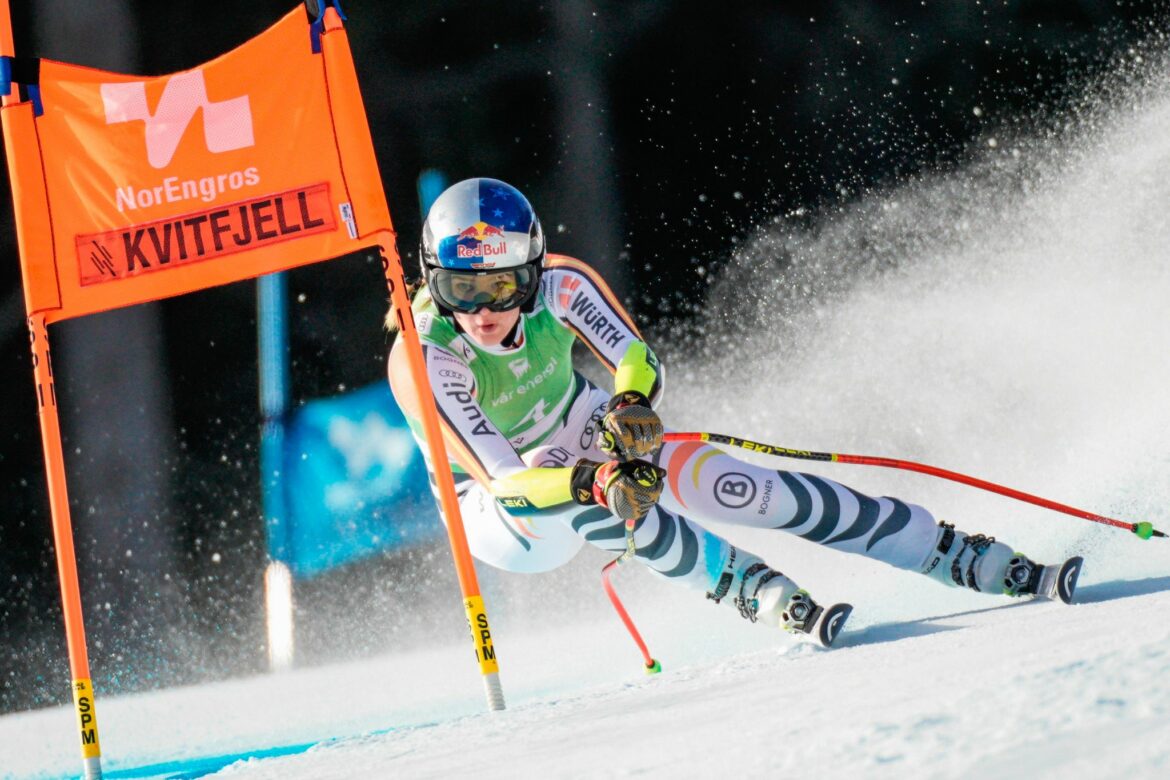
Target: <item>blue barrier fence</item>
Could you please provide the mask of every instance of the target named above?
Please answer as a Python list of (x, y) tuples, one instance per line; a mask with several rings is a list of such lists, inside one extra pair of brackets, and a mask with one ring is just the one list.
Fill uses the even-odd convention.
[[(259, 278), (257, 288), (260, 389), (262, 424), (260, 453), (261, 481), (269, 558), (286, 563), (297, 578), (309, 578), (333, 568), (375, 553), (442, 537), (443, 530), (429, 487), (423, 458), (385, 381), (332, 398), (313, 400), (290, 413), (291, 386), (289, 360), (287, 282), (283, 273)], [(446, 178), (439, 171), (425, 170), (418, 178), (418, 194), (423, 215), (446, 186)]]

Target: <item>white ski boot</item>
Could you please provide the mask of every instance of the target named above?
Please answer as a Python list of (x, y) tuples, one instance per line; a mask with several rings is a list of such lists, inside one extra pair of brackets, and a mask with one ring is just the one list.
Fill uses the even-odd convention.
[[(841, 603), (826, 607), (819, 606), (804, 589), (793, 590), (782, 587), (769, 587), (769, 582), (765, 579), (757, 589), (755, 598), (741, 606), (741, 614), (753, 620), (760, 620), (770, 625), (778, 626), (791, 633), (810, 638), (826, 648), (831, 647), (852, 611), (852, 605)], [(751, 611), (750, 615), (745, 613), (745, 606)]]
[(1031, 596), (1042, 599), (1059, 599), (1067, 604), (1072, 601), (1083, 560), (1079, 557), (1071, 558), (1060, 565), (1044, 566), (1033, 561), (1002, 543), (981, 534), (969, 535), (946, 523), (940, 523), (936, 541), (922, 568), (923, 573), (946, 584), (989, 593), (1002, 593), (1012, 596)]

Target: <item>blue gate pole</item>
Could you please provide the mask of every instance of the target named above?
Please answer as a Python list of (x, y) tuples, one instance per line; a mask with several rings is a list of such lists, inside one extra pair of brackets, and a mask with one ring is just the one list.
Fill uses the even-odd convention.
[(417, 181), (417, 188), (422, 217), (424, 221), (432, 204), (447, 186), (447, 180), (444, 174), (436, 169), (425, 169), (420, 174)]
[(259, 403), (262, 421), (260, 447), (261, 490), (268, 551), (268, 564), (265, 574), (266, 609), (269, 665), (272, 672), (290, 668), (293, 660), (293, 585), (288, 562), (291, 556), (288, 509), (283, 473), (285, 420), (290, 401), (291, 382), (289, 352), (287, 282), (286, 273), (273, 273), (257, 279), (257, 315), (259, 379)]

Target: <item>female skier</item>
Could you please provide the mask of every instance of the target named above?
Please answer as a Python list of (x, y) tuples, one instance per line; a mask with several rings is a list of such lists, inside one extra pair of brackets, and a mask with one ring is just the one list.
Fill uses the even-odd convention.
[[(722, 450), (700, 443), (663, 443), (663, 425), (653, 408), (663, 391), (663, 368), (605, 282), (586, 264), (565, 256), (547, 255), (540, 222), (522, 193), (501, 181), (479, 177), (453, 184), (433, 204), (422, 228), (421, 263), (424, 284), (413, 299), (413, 312), (453, 472), (470, 550), (478, 560), (511, 572), (543, 572), (565, 564), (587, 542), (616, 553), (626, 549), (626, 520), (634, 519), (635, 559), (660, 575), (736, 607), (744, 618), (831, 642), (848, 610), (827, 613), (798, 585), (753, 554), (733, 546), (701, 525), (706, 520), (787, 531), (812, 541), (924, 574), (944, 584), (995, 594), (1053, 596), (1055, 567), (1042, 567), (992, 537), (970, 535), (935, 520), (926, 509), (890, 497), (872, 498), (834, 481), (804, 473), (770, 470), (743, 462)], [(424, 444), (404, 349), (400, 342), (392, 348), (388, 369), (390, 385), (420, 443)], [(594, 386), (574, 370), (571, 349), (579, 338), (614, 375), (613, 394)]]

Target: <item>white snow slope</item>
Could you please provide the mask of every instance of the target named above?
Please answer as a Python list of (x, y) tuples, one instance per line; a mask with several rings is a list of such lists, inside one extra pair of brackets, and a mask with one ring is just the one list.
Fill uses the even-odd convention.
[[(1166, 777), (1170, 757), (1170, 576), (1131, 583), (1085, 586), (1080, 606), (1032, 603), (871, 626), (843, 636), (842, 646), (828, 652), (770, 637), (769, 647), (717, 655), (660, 639), (652, 620), (646, 627), (651, 647), (664, 659), (665, 671), (654, 678), (640, 674), (636, 652), (615, 626), (603, 624), (522, 637), (499, 634), (509, 711), (484, 713), (468, 646), (268, 677), (99, 701), (107, 774), (112, 777), (194, 777), (227, 761), (197, 760), (318, 743), (292, 756), (241, 759), (222, 770), (222, 777), (286, 778), (438, 777), (467, 774), (479, 777), (700, 776), (762, 771), (786, 777), (1003, 777)], [(77, 771), (70, 710), (56, 709), (0, 719), (0, 754), (5, 776), (54, 777)], [(739, 632), (738, 616), (725, 615), (727, 632)], [(152, 766), (146, 773), (117, 771)]]
[[(619, 573), (618, 588), (665, 671), (650, 679), (596, 581), (605, 556), (587, 549), (566, 573), (526, 577), (482, 573), (509, 710), (487, 714), (469, 642), (439, 628), (463, 622), (457, 593), (433, 617), (439, 639), (425, 651), (393, 649), (399, 638), (385, 625), (387, 654), (360, 662), (131, 696), (104, 696), (98, 679), (98, 715), (108, 776), (283, 778), (679, 776), (890, 777), (1170, 777), (1170, 539), (1149, 540), (930, 478), (878, 469), (781, 462), (838, 479), (868, 493), (914, 500), (967, 531), (993, 534), (1046, 563), (1083, 553), (1087, 560), (1078, 604), (1027, 603), (954, 589), (776, 532), (717, 529), (793, 577), (824, 602), (850, 600), (857, 609), (836, 650), (800, 645), (631, 566)], [(794, 447), (908, 458), (965, 472), (1105, 514), (1170, 527), (1170, 183), (1170, 90), (1164, 81), (1117, 90), (1082, 110), (1077, 132), (1031, 138), (983, 139), (987, 155), (959, 172), (871, 195), (807, 228), (779, 219), (748, 242), (711, 287), (705, 350), (665, 347), (671, 383), (664, 415), (671, 426), (721, 431)], [(59, 777), (81, 769), (70, 707), (0, 717), (0, 777)]]

